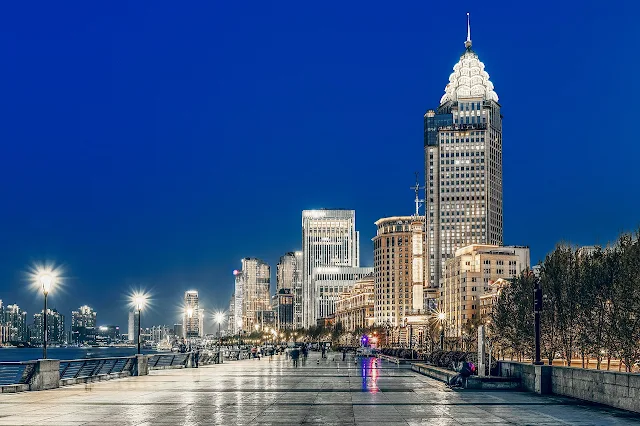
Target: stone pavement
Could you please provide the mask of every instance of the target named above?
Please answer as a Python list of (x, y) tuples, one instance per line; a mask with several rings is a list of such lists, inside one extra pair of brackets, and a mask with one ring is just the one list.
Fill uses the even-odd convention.
[(0, 395), (0, 425), (196, 425), (333, 424), (434, 425), (483, 424), (500, 425), (640, 425), (640, 419), (632, 413), (585, 404), (567, 398), (538, 396), (530, 393), (499, 391), (451, 391), (439, 382), (417, 374), (402, 366), (377, 362), (372, 359), (340, 361), (342, 355), (330, 353), (327, 360), (319, 360), (319, 354), (312, 353), (306, 365), (294, 369), (284, 356), (274, 356), (272, 362), (267, 359), (238, 361), (195, 369), (154, 371), (148, 376), (121, 379), (85, 385), (75, 385), (54, 390)]

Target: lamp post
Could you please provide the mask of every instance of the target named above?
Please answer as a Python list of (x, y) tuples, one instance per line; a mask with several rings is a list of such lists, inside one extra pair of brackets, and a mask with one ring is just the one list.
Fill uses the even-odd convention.
[(141, 352), (141, 311), (145, 303), (145, 295), (137, 295), (134, 299), (136, 308), (138, 312), (138, 318), (137, 341), (137, 353), (140, 354)]
[(444, 329), (445, 313), (443, 312), (439, 312), (438, 315), (438, 319), (440, 323), (440, 349), (444, 351)]
[(219, 363), (222, 363), (222, 359), (220, 355), (221, 353), (221, 345), (222, 341), (221, 328), (222, 321), (223, 323), (225, 319), (225, 315), (224, 312), (216, 312), (214, 316), (215, 321), (218, 323), (218, 357)]
[(43, 325), (43, 358), (46, 359), (47, 357), (48, 327), (47, 316), (48, 318), (47, 305), (47, 298), (52, 286), (55, 284), (56, 278), (52, 272), (48, 271), (40, 271), (37, 276), (37, 280), (41, 286), (43, 292), (44, 298)]
[(187, 336), (189, 347), (189, 352), (191, 352), (192, 348), (191, 331), (188, 330), (191, 328), (193, 313), (193, 308), (189, 306), (186, 311), (188, 319), (188, 327), (185, 331), (186, 336)]

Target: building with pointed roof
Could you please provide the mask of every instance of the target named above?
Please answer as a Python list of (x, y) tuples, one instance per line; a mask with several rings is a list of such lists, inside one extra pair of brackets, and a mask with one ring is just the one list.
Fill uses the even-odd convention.
[(425, 181), (425, 193), (427, 245), (426, 279), (433, 293), (441, 286), (445, 262), (454, 256), (457, 249), (472, 244), (490, 244), (502, 246), (503, 242), (502, 142), (502, 124), (501, 105), (485, 67), (472, 47), (469, 20), (465, 49), (454, 67), (438, 107), (427, 111), (424, 116)]

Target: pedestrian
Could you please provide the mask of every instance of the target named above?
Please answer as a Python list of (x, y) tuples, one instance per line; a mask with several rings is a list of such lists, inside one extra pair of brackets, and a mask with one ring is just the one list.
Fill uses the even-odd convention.
[(196, 350), (194, 354), (194, 360), (195, 368), (197, 368), (199, 367), (199, 363), (200, 351), (198, 350)]
[(345, 361), (346, 359), (346, 348), (343, 347), (342, 352), (342, 361)]
[(323, 344), (321, 348), (321, 358), (326, 358), (326, 348), (324, 344)]
[(299, 359), (300, 352), (297, 347), (296, 347), (292, 349), (290, 355), (293, 361), (293, 367), (296, 368), (298, 367), (298, 357)]

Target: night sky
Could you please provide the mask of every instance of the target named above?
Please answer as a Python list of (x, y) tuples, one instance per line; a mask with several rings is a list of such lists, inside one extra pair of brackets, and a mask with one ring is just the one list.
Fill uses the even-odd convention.
[(534, 264), (561, 240), (583, 245), (602, 244), (640, 225), (639, 140), (633, 129), (638, 121), (640, 95), (637, 23), (638, 1), (447, 2), (332, 2), (223, 2), (129, 4), (96, 2), (60, 3), (4, 2), (0, 7), (0, 201), (0, 299), (27, 309), (30, 316), (41, 307), (41, 297), (28, 288), (24, 273), (33, 262), (49, 260), (65, 266), (64, 286), (51, 295), (51, 304), (70, 318), (70, 310), (87, 303), (98, 311), (98, 324), (114, 323), (126, 327), (126, 293), (144, 287), (154, 295), (148, 324), (176, 322), (184, 290), (199, 289), (203, 306), (211, 310), (227, 308), (233, 285), (232, 272), (246, 255), (260, 257), (271, 263), (275, 288), (275, 266), (280, 255), (301, 248), (301, 210), (336, 206), (354, 209), (361, 238), (362, 266), (372, 266), (374, 221), (384, 216), (412, 214), (414, 171), (423, 176), (423, 113), (437, 107), (450, 73), (464, 49), (467, 10), (471, 12), (473, 46), (491, 76), (504, 113), (504, 244), (530, 245)]

